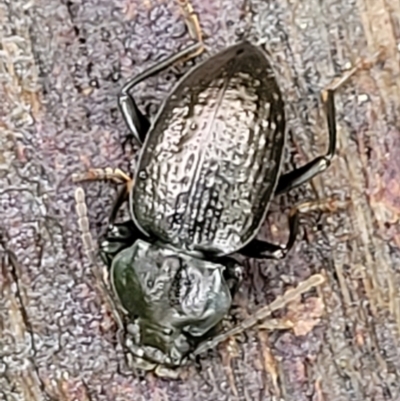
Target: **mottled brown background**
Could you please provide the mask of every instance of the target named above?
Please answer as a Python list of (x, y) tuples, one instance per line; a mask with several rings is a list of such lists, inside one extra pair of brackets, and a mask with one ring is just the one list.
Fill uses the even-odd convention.
[[(116, 345), (115, 328), (106, 303), (94, 285), (93, 269), (83, 251), (77, 227), (70, 174), (88, 168), (109, 166), (133, 169), (136, 149), (120, 147), (128, 132), (117, 109), (116, 96), (125, 79), (185, 45), (188, 39), (177, 5), (171, 0), (0, 0), (0, 92), (0, 215), (1, 221), (0, 400), (280, 400), (400, 400), (400, 306), (399, 301), (400, 271), (400, 149), (399, 92), (400, 4), (395, 0), (248, 0), (192, 0), (205, 34), (208, 51), (213, 53), (236, 41), (245, 32), (253, 40), (262, 39), (270, 52), (286, 99), (291, 141), (287, 153), (287, 167), (303, 163), (326, 148), (327, 137), (319, 90), (362, 56), (369, 57), (383, 46), (386, 51), (384, 61), (356, 75), (337, 97), (339, 134), (338, 155), (328, 172), (314, 180), (314, 189), (309, 185), (275, 201), (262, 234), (277, 241), (286, 240), (288, 207), (301, 200), (329, 196), (350, 200), (348, 208), (329, 215), (315, 214), (303, 219), (301, 236), (290, 256), (283, 262), (248, 262), (244, 285), (236, 298), (234, 315), (240, 319), (313, 273), (322, 272), (328, 278), (325, 285), (308, 295), (309, 309), (322, 319), (311, 324), (302, 335), (291, 330), (252, 330), (229, 344), (225, 343), (202, 358), (200, 371), (190, 368), (186, 380), (168, 381), (149, 375), (140, 377), (126, 376), (120, 371), (121, 347)], [(100, 236), (116, 189), (105, 182), (85, 184), (93, 237)], [(191, 67), (190, 63), (139, 86), (135, 97), (152, 116), (179, 74)], [(301, 315), (308, 310), (303, 302), (291, 307)], [(281, 311), (276, 317), (289, 317), (289, 311)]]

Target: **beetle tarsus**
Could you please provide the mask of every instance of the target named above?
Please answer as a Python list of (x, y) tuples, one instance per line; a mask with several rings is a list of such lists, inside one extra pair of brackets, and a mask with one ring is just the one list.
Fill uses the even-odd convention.
[(193, 52), (189, 58), (193, 58), (201, 54), (204, 50), (204, 48), (202, 36), (203, 36), (201, 28), (197, 14), (195, 13), (192, 5), (189, 0), (177, 0), (185, 21), (190, 37), (194, 40), (199, 44), (197, 51)]
[(128, 175), (118, 168), (114, 169), (109, 167), (101, 169), (99, 168), (95, 168), (90, 169), (83, 173), (76, 173), (72, 174), (72, 182), (95, 181), (100, 181), (104, 180), (109, 181), (113, 181), (118, 184), (126, 184), (132, 187), (133, 185), (133, 181)]
[(177, 0), (178, 4), (180, 8), (184, 18), (190, 35), (192, 39), (194, 39), (198, 41), (202, 41), (202, 33), (197, 14), (195, 13), (192, 5), (189, 0)]

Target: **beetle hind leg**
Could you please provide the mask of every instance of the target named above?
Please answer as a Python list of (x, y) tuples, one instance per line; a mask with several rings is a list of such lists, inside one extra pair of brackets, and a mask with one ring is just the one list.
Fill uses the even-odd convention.
[(277, 195), (288, 191), (301, 185), (310, 180), (320, 173), (324, 171), (328, 168), (335, 153), (337, 141), (336, 116), (334, 97), (335, 92), (342, 86), (361, 68), (365, 68), (365, 61), (360, 61), (357, 65), (340, 77), (333, 80), (322, 92), (322, 96), (321, 96), (326, 108), (327, 122), (329, 138), (329, 142), (328, 149), (325, 155), (317, 157), (305, 165), (281, 176), (279, 180), (275, 193)]
[(147, 133), (150, 127), (150, 123), (147, 117), (139, 109), (133, 97), (129, 92), (138, 84), (151, 77), (169, 68), (177, 63), (189, 60), (201, 54), (204, 50), (204, 46), (202, 38), (202, 34), (198, 18), (189, 0), (177, 0), (179, 6), (183, 15), (185, 22), (190, 35), (196, 42), (177, 53), (170, 56), (129, 80), (123, 87), (119, 95), (118, 102), (121, 111), (126, 124), (133, 135), (141, 145), (144, 141)]
[(329, 136), (329, 144), (327, 153), (325, 155), (317, 157), (310, 162), (303, 166), (281, 176), (278, 183), (275, 193), (277, 195), (286, 192), (303, 184), (328, 168), (334, 155), (337, 141), (337, 136), (335, 116), (334, 90), (329, 89), (323, 94), (326, 98), (327, 116), (327, 120)]

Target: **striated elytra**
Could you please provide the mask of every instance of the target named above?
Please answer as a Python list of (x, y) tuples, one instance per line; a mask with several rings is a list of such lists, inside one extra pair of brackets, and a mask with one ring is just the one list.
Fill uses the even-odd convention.
[(285, 119), (282, 97), (265, 53), (260, 49), (245, 42), (229, 48), (210, 58), (190, 71), (176, 86), (163, 104), (145, 139), (130, 199), (131, 212), (135, 222), (145, 233), (186, 252), (198, 252), (218, 257), (236, 252), (245, 246), (256, 234), (265, 217), (269, 202), (275, 189), (280, 168), (285, 137)]

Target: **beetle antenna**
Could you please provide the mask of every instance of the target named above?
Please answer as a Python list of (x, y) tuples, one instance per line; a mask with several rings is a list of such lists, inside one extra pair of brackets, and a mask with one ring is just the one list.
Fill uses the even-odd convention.
[(87, 214), (87, 208), (85, 198), (85, 193), (82, 187), (77, 187), (74, 194), (76, 211), (78, 216), (78, 224), (85, 252), (88, 257), (90, 262), (94, 268), (94, 274), (98, 286), (102, 294), (106, 299), (111, 309), (113, 315), (118, 327), (117, 337), (121, 339), (121, 334), (124, 330), (124, 325), (115, 303), (111, 296), (105, 283), (108, 281), (104, 274), (105, 270), (101, 269), (98, 265), (96, 259), (97, 247), (96, 247), (89, 229), (89, 220)]
[(198, 346), (194, 352), (196, 356), (211, 348), (215, 348), (219, 344), (232, 336), (237, 335), (251, 328), (267, 319), (273, 312), (284, 307), (291, 302), (312, 288), (320, 285), (325, 282), (325, 277), (321, 274), (315, 274), (299, 284), (296, 288), (288, 289), (283, 295), (279, 296), (270, 304), (264, 307), (263, 307), (233, 328), (210, 339), (205, 341)]
[(96, 265), (95, 248), (94, 242), (91, 234), (89, 228), (89, 220), (87, 214), (87, 208), (85, 198), (85, 194), (83, 188), (79, 187), (75, 191), (74, 198), (75, 196), (75, 204), (76, 212), (78, 216), (78, 224), (84, 249), (90, 261), (94, 265)]

